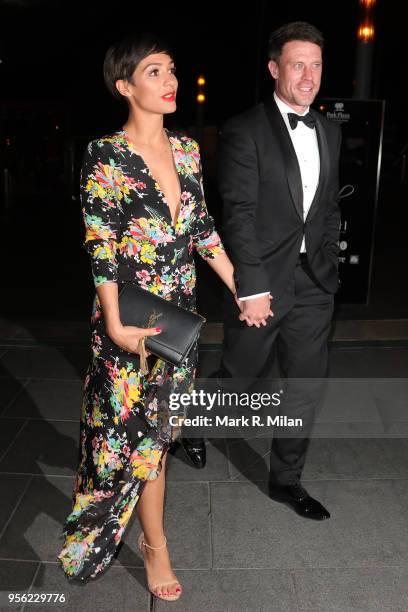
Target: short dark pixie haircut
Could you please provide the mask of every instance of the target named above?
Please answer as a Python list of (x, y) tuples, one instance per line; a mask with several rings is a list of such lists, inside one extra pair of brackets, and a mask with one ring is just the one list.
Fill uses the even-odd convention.
[(295, 40), (311, 42), (319, 46), (323, 52), (324, 40), (322, 33), (314, 26), (306, 22), (298, 21), (286, 24), (272, 32), (269, 39), (268, 46), (268, 57), (269, 59), (277, 62), (281, 54), (284, 44)]
[(132, 34), (123, 40), (114, 43), (108, 50), (105, 56), (103, 68), (103, 74), (105, 83), (110, 93), (117, 99), (123, 100), (123, 96), (120, 94), (115, 85), (116, 81), (122, 79), (131, 82), (133, 73), (139, 63), (150, 54), (157, 53), (165, 53), (169, 55), (173, 58), (173, 54), (169, 46), (165, 41), (154, 35), (149, 33)]

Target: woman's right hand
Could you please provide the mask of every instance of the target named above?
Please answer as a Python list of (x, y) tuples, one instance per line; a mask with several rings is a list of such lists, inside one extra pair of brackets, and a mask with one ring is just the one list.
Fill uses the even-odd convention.
[(111, 340), (121, 348), (127, 352), (139, 354), (139, 343), (142, 338), (157, 335), (161, 333), (161, 327), (151, 328), (141, 328), (133, 326), (127, 326), (121, 325), (111, 329), (107, 328), (107, 333)]

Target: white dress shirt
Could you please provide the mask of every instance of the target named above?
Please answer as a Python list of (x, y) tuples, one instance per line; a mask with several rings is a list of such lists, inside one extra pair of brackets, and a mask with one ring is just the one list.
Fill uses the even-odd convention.
[[(295, 129), (291, 128), (288, 117), (288, 113), (295, 113), (294, 109), (281, 100), (274, 91), (274, 98), (278, 108), (281, 113), (293, 144), (299, 165), (301, 177), (303, 194), (303, 215), (305, 220), (309, 211), (312, 202), (319, 182), (320, 164), (319, 150), (316, 132), (316, 128), (310, 128), (300, 121), (298, 123)], [(268, 295), (270, 292), (265, 292), (240, 298), (242, 300), (252, 299), (264, 295)], [(302, 242), (300, 249), (301, 254), (306, 252), (305, 241), (304, 236)], [(308, 106), (303, 115), (310, 111)]]

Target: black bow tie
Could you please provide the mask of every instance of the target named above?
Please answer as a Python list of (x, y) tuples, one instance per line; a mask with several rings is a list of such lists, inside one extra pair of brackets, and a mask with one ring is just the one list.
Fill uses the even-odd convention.
[(292, 129), (296, 128), (299, 121), (302, 121), (307, 127), (311, 128), (311, 129), (315, 127), (316, 123), (316, 121), (313, 115), (309, 112), (302, 116), (294, 113), (288, 113), (288, 117), (289, 123)]

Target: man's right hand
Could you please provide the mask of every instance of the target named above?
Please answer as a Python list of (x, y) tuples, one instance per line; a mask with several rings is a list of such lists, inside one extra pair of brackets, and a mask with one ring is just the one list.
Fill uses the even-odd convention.
[(270, 307), (270, 303), (273, 297), (270, 294), (251, 299), (240, 300), (241, 305), (239, 319), (246, 322), (249, 327), (254, 325), (259, 328), (261, 325), (266, 326), (266, 319), (270, 316), (274, 317), (274, 315)]
[(161, 332), (161, 328), (158, 327), (154, 328), (140, 328), (133, 326), (127, 326), (119, 325), (121, 326), (116, 326), (112, 329), (107, 328), (107, 333), (111, 340), (121, 348), (127, 352), (139, 354), (139, 345), (140, 341), (143, 337), (154, 336)]

